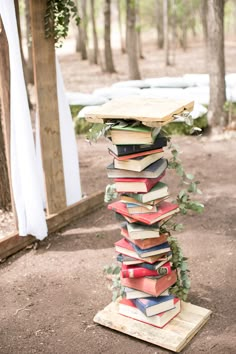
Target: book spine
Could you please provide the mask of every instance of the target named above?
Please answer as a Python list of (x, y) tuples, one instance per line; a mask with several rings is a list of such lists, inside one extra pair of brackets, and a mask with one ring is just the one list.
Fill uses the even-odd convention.
[(146, 276), (153, 276), (170, 274), (171, 273), (171, 269), (170, 265), (166, 265), (168, 266), (163, 266), (161, 267), (157, 270), (152, 270), (145, 268), (140, 267), (124, 269), (121, 270), (121, 274), (123, 278), (138, 278)]

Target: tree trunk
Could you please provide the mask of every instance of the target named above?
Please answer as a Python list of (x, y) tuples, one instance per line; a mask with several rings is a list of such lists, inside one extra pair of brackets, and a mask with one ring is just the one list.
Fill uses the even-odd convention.
[(140, 75), (138, 63), (137, 46), (137, 42), (135, 26), (136, 20), (136, 7), (135, 0), (127, 0), (127, 50), (128, 56), (129, 74), (129, 78), (133, 80), (137, 80), (141, 79), (141, 75)]
[[(9, 178), (10, 170), (10, 166), (7, 162), (7, 154), (9, 159), (10, 152), (10, 148), (6, 145), (10, 144), (10, 68), (9, 59), (8, 44), (4, 28), (0, 18), (0, 20), (0, 81), (0, 208), (7, 210), (11, 208), (11, 196)], [(4, 139), (3, 127), (4, 129), (6, 139)], [(2, 122), (4, 122), (4, 128), (3, 126)]]
[(175, 65), (175, 61), (176, 47), (177, 34), (176, 23), (176, 0), (172, 0), (171, 3), (172, 12), (171, 15), (171, 38), (172, 56), (172, 65)]
[(104, 3), (104, 48), (105, 64), (104, 69), (106, 72), (113, 73), (115, 72), (115, 68), (113, 62), (113, 58), (112, 53), (110, 36), (111, 30), (111, 0), (105, 0)]
[(226, 99), (225, 74), (224, 47), (224, 0), (208, 0), (208, 58), (209, 64), (210, 86), (210, 101), (208, 109), (208, 117), (210, 125), (214, 127), (222, 127), (226, 125), (226, 116), (224, 110), (224, 106)]
[(33, 62), (32, 53), (32, 43), (31, 32), (30, 17), (29, 0), (25, 0), (25, 12), (26, 28), (27, 46), (28, 54), (28, 58), (26, 66), (27, 68), (27, 75), (28, 83), (34, 84)]
[(164, 43), (165, 61), (165, 65), (168, 66), (170, 65), (169, 52), (169, 34), (168, 17), (168, 0), (163, 0), (163, 25), (164, 39)]
[(86, 0), (81, 0), (79, 1), (80, 15), (81, 19), (78, 30), (79, 32), (77, 41), (76, 46), (77, 51), (80, 51), (77, 49), (80, 49), (81, 57), (82, 60), (86, 60), (88, 59), (87, 50), (87, 17)]
[(119, 30), (120, 38), (121, 51), (123, 55), (126, 52), (124, 44), (122, 29), (122, 20), (121, 15), (120, 0), (117, 0), (116, 4), (117, 4), (118, 21)]
[(158, 0), (156, 1), (157, 15), (157, 45), (159, 49), (163, 49), (164, 43), (163, 23), (163, 9), (162, 0)]
[(96, 26), (95, 15), (94, 0), (90, 0), (90, 10), (92, 23), (93, 41), (93, 50), (91, 58), (91, 62), (94, 64), (98, 64), (99, 53), (98, 42)]
[(207, 17), (208, 8), (207, 1), (205, 0), (201, 0), (201, 17), (203, 32), (204, 41), (206, 48), (207, 46), (208, 38), (208, 34)]
[(141, 27), (140, 10), (140, 0), (135, 0), (137, 1), (136, 10), (137, 24), (136, 28), (137, 34), (137, 41), (138, 51), (138, 55), (140, 59), (144, 59), (142, 48), (141, 31)]

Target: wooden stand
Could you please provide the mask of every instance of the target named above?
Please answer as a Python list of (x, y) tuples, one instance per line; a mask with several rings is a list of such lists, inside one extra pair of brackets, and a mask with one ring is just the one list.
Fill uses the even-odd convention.
[(158, 328), (132, 319), (121, 315), (118, 312), (118, 303), (111, 303), (101, 311), (97, 313), (94, 318), (94, 322), (142, 340), (175, 352), (180, 352), (208, 320), (212, 312), (204, 308), (189, 303), (181, 302), (181, 311), (179, 315), (168, 323), (164, 328)]

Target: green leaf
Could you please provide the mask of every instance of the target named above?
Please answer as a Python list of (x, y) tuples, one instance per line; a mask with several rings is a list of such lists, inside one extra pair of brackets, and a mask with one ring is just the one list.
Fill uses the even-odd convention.
[(186, 173), (186, 178), (190, 180), (193, 180), (194, 179), (194, 175), (193, 175), (189, 173), (187, 175)]

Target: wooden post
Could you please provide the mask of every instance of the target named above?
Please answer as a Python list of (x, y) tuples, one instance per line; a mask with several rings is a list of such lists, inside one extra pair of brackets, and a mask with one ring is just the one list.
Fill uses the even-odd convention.
[(42, 157), (45, 180), (47, 203), (47, 211), (48, 215), (58, 212), (66, 207), (66, 203), (65, 188), (63, 166), (61, 146), (59, 120), (56, 75), (54, 40), (53, 38), (45, 39), (44, 21), (44, 17), (46, 9), (47, 0), (30, 0), (30, 7), (32, 35), (33, 61), (37, 101), (37, 105), (39, 116), (39, 123)]

